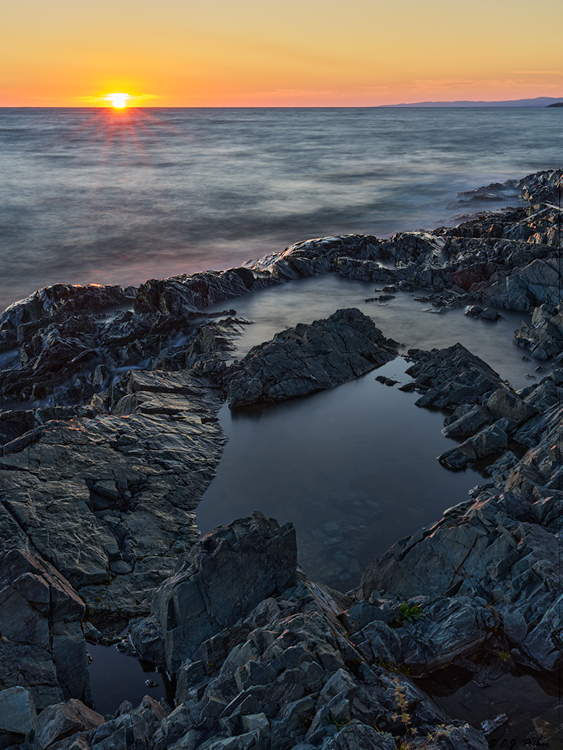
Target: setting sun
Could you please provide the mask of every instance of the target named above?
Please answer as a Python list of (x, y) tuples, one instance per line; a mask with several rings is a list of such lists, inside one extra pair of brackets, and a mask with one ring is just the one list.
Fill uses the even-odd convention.
[(127, 101), (130, 98), (128, 94), (124, 93), (112, 93), (108, 94), (107, 98), (111, 103), (114, 108), (122, 108), (126, 107)]

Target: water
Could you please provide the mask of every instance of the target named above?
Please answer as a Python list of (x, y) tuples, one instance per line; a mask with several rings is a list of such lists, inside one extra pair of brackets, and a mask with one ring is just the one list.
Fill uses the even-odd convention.
[(560, 165), (562, 114), (558, 109), (180, 109), (125, 110), (0, 108), (0, 308), (49, 283), (139, 283), (148, 278), (234, 265), (310, 237), (356, 232), (387, 236), (397, 230), (427, 228), (450, 220), (461, 209), (448, 206), (458, 191)]
[[(379, 373), (404, 383), (411, 379), (403, 372), (410, 364), (400, 357), (375, 371), (331, 390), (280, 404), (262, 406), (231, 412), (225, 405), (219, 415), (229, 439), (216, 475), (196, 510), (197, 525), (203, 534), (257, 509), (281, 522), (292, 521), (296, 526), (300, 561), (309, 577), (345, 590), (358, 584), (361, 571), (397, 540), (437, 521), (445, 509), (466, 499), (469, 488), (489, 480), (473, 469), (454, 473), (443, 468), (435, 458), (456, 444), (442, 435), (443, 413), (413, 406), (419, 394), (402, 392), (374, 380)], [(386, 304), (364, 302), (373, 294), (374, 284), (328, 275), (294, 282), (231, 301), (239, 315), (255, 322), (247, 326), (234, 354), (239, 356), (285, 327), (326, 317), (340, 307), (357, 307), (372, 317), (385, 334), (402, 343), (401, 352), (413, 347), (428, 349), (462, 342), (518, 388), (531, 383), (536, 365), (522, 359), (523, 350), (512, 344), (513, 329), (522, 323), (522, 315), (507, 314), (499, 322), (482, 321), (463, 315), (462, 309), (439, 315), (428, 312), (428, 303), (418, 302), (415, 294), (400, 293)]]

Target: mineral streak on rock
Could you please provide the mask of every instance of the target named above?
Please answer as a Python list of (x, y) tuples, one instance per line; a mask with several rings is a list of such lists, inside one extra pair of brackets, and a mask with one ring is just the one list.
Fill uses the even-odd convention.
[(318, 320), (309, 325), (301, 323), (294, 328), (276, 334), (272, 340), (254, 347), (241, 361), (230, 367), (226, 377), (228, 381), (228, 402), (231, 409), (257, 402), (274, 402), (327, 389), (365, 373), (393, 359), (397, 353), (397, 343), (385, 337), (369, 317), (353, 308), (337, 311), (326, 320)]

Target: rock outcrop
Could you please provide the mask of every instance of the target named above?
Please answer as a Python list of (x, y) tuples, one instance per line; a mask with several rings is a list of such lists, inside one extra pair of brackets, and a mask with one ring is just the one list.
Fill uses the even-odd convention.
[[(197, 541), (193, 511), (214, 473), (224, 441), (216, 416), (227, 390), (232, 407), (299, 396), (336, 385), (394, 358), (397, 346), (357, 310), (340, 310), (329, 318), (283, 332), (233, 365), (227, 363), (240, 324), (233, 311), (211, 316), (208, 305), (307, 276), (328, 273), (385, 284), (382, 297), (419, 288), (438, 313), (466, 305), (469, 315), (494, 320), (502, 308), (534, 313), (514, 337), (539, 360), (560, 356), (563, 348), (561, 316), (560, 211), (555, 204), (563, 182), (562, 170), (553, 170), (459, 196), (462, 202), (519, 197), (526, 205), (471, 216), (457, 227), (398, 234), (384, 240), (358, 234), (309, 240), (234, 269), (148, 281), (138, 288), (54, 285), (10, 307), (0, 317), (0, 582), (0, 749), (23, 743), (44, 750), (294, 750), (412, 747), (486, 749), (484, 732), (448, 718), (407, 678), (462, 663), (477, 671), (483, 654), (497, 663), (500, 649), (514, 663), (549, 672), (561, 668), (561, 570), (563, 374), (560, 370), (516, 393), (487, 364), (460, 345), (430, 352), (410, 350), (412, 383), (403, 388), (421, 392), (417, 404), (446, 410), (444, 434), (461, 442), (439, 458), (454, 470), (476, 461), (493, 478), (431, 526), (399, 542), (364, 572), (360, 589), (346, 596), (307, 580), (297, 568), (294, 530), (256, 513)], [(85, 613), (110, 637), (134, 616), (130, 634), (140, 654), (165, 666), (177, 679), (174, 709), (145, 697), (137, 709), (125, 702), (112, 718), (92, 712), (82, 624)], [(487, 733), (505, 719), (491, 715)], [(563, 730), (551, 716), (552, 734)]]
[(327, 389), (365, 373), (393, 359), (397, 354), (396, 342), (386, 339), (370, 318), (356, 309), (339, 310), (325, 320), (318, 320), (309, 325), (302, 324), (277, 334), (272, 340), (254, 347), (241, 362), (231, 366), (227, 375), (229, 407), (234, 408), (258, 402), (274, 402)]
[[(89, 702), (91, 698), (86, 649), (81, 624), (86, 607), (68, 582), (52, 565), (24, 550), (14, 550), (4, 555), (0, 561), (0, 689), (12, 689), (12, 693), (0, 692), (0, 705), (7, 706), (8, 695), (28, 715), (33, 718), (35, 707), (41, 709), (50, 704), (73, 697)], [(20, 692), (14, 692), (18, 688), (26, 688), (32, 698)], [(15, 731), (11, 727), (4, 722), (4, 730)], [(19, 734), (27, 734), (32, 728), (25, 724), (26, 730)]]

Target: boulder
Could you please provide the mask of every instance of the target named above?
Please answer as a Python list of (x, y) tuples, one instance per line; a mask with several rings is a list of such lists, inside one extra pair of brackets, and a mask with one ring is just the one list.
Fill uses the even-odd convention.
[(309, 325), (302, 324), (275, 335), (274, 339), (253, 348), (241, 362), (230, 367), (228, 401), (231, 409), (258, 402), (274, 402), (305, 395), (329, 388), (358, 376), (396, 357), (396, 342), (386, 339), (370, 318), (353, 308), (338, 311), (325, 320), (318, 320)]
[(464, 468), (473, 461), (493, 455), (506, 449), (508, 441), (507, 426), (507, 420), (499, 420), (499, 422), (486, 427), (456, 447), (445, 452), (438, 457), (441, 464), (450, 469), (456, 470)]

